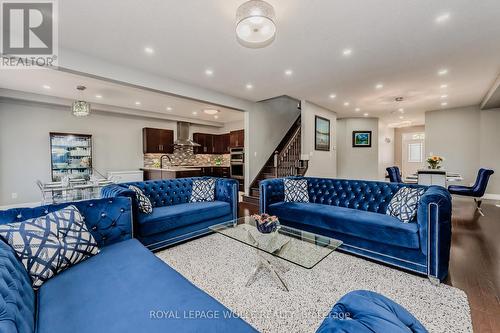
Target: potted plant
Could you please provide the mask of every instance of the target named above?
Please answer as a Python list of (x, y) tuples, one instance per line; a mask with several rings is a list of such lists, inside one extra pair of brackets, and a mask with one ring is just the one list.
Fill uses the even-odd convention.
[(277, 216), (273, 216), (266, 214), (256, 214), (251, 216), (253, 217), (256, 223), (256, 226), (259, 232), (264, 233), (270, 233), (275, 231), (279, 229), (280, 224), (278, 219)]
[(427, 162), (428, 164), (430, 169), (440, 169), (441, 167), (439, 164), (445, 159), (441, 156), (435, 155), (428, 157)]

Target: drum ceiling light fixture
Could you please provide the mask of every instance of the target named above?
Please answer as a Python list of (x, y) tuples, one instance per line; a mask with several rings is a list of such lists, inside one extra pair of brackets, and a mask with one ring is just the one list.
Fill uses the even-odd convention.
[(236, 16), (236, 33), (238, 42), (242, 45), (249, 48), (262, 48), (269, 45), (274, 41), (276, 34), (275, 15), (274, 8), (267, 2), (260, 0), (251, 0), (244, 3), (237, 9)]

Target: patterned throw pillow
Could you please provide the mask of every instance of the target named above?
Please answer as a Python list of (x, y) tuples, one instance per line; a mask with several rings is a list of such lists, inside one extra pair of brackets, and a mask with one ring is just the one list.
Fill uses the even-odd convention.
[(78, 209), (72, 205), (58, 211), (36, 218), (30, 219), (25, 221), (0, 225), (0, 235), (13, 249), (31, 277), (33, 288), (37, 289), (46, 281), (60, 272), (98, 253), (99, 249), (95, 240), (88, 230)]
[(215, 187), (216, 179), (212, 178), (207, 179), (193, 180), (192, 193), (191, 192), (190, 202), (211, 202), (215, 200)]
[(308, 184), (306, 179), (284, 179), (284, 186), (285, 202), (309, 202)]
[(153, 212), (153, 208), (151, 202), (147, 196), (143, 193), (141, 189), (135, 186), (131, 185), (130, 184), (129, 189), (134, 191), (135, 192), (139, 210), (143, 213), (147, 214), (151, 214)]
[(426, 189), (420, 188), (401, 187), (391, 200), (389, 204), (387, 209), (386, 214), (400, 219), (404, 223), (408, 223), (412, 221), (415, 217), (417, 213), (418, 205), (420, 199), (424, 193)]

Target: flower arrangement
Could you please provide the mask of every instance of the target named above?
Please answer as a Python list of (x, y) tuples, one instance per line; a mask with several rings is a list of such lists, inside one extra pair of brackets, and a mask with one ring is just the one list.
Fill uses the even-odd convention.
[(429, 164), (429, 168), (432, 169), (438, 169), (440, 168), (439, 164), (445, 159), (442, 157), (437, 155), (433, 155), (428, 158), (426, 162)]
[(266, 214), (256, 214), (251, 216), (255, 220), (258, 231), (262, 233), (270, 233), (276, 231), (279, 227), (279, 221), (277, 217), (278, 216), (273, 216)]

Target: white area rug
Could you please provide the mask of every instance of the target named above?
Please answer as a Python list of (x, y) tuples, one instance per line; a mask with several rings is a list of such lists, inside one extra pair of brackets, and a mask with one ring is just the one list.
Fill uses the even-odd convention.
[(256, 260), (256, 254), (252, 248), (218, 234), (214, 234), (158, 252), (156, 255), (199, 287), (242, 317), (260, 332), (314, 332), (339, 298), (351, 290), (365, 289), (380, 293), (392, 299), (406, 308), (431, 332), (472, 332), (470, 313), (467, 297), (463, 291), (446, 285), (433, 286), (427, 279), (367, 261), (356, 257), (338, 252), (334, 252), (312, 269), (308, 270), (287, 262), (281, 261), (290, 269), (283, 275), (291, 292), (282, 291), (268, 273), (261, 270), (259, 279), (249, 287), (244, 286)]

